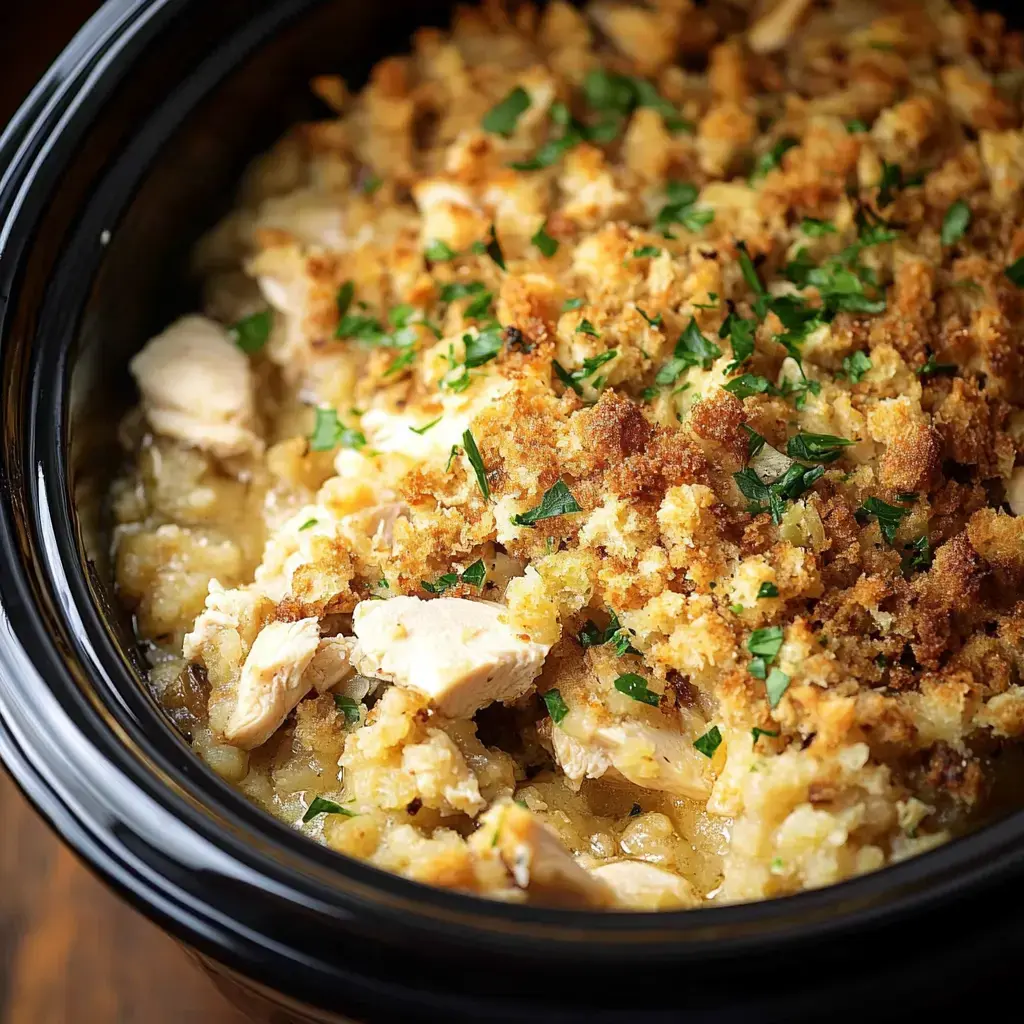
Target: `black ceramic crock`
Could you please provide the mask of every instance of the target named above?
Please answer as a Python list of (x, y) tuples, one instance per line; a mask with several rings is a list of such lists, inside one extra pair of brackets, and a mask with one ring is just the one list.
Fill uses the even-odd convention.
[(1010, 976), (1024, 947), (1020, 892), (1024, 873), (1024, 812), (910, 862), (832, 888), (762, 904), (660, 914), (589, 914), (500, 905), (417, 885), (322, 849), (264, 815), (205, 769), (144, 690), (129, 624), (112, 594), (100, 513), (103, 488), (117, 459), (114, 426), (131, 398), (124, 366), (133, 351), (173, 315), (194, 305), (183, 270), (188, 247), (230, 202), (231, 187), (246, 161), (295, 120), (315, 115), (305, 84), (313, 73), (336, 71), (358, 84), (375, 59), (402, 48), (416, 24), (444, 24), (448, 5), (344, 0), (110, 0), (64, 52), (0, 139), (0, 359), (3, 383), (0, 509), (0, 755), (19, 785), (66, 842), (109, 884), (197, 953), (237, 999), (277, 1020), (623, 1022), (809, 1019), (947, 1007)]

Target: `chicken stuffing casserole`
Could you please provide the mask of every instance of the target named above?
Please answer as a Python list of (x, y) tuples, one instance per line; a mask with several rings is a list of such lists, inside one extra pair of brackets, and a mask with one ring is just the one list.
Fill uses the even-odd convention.
[(202, 759), (270, 813), (332, 849), (419, 881), (504, 900), (600, 908), (669, 909), (772, 897), (832, 883), (930, 850), (990, 811), (1024, 730), (1024, 218), (1021, 38), (963, 3), (738, 3), (598, 0), (581, 9), (563, 3), (459, 9), (449, 31), (417, 31), (410, 55), (382, 59), (357, 95), (334, 75), (313, 80), (326, 119), (298, 126), (246, 174), (235, 209), (197, 247), (204, 306), (151, 339), (130, 364), (142, 402), (122, 423), (127, 466), (112, 490), (116, 580), (150, 658), (152, 687)]

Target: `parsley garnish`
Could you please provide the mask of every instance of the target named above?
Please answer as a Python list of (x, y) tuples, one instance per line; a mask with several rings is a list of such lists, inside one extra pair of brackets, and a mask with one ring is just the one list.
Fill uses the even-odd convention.
[(453, 444), (450, 451), (448, 459), (446, 463), (445, 470), (446, 473), (450, 471), (452, 462), (461, 452), (460, 446)]
[(545, 492), (539, 505), (524, 513), (512, 515), (511, 519), (512, 525), (523, 526), (534, 526), (537, 522), (547, 519), (580, 512), (581, 508), (563, 480), (559, 479), (554, 485)]
[(388, 377), (410, 367), (414, 361), (417, 354), (415, 348), (409, 347), (393, 360), (384, 372), (383, 376)]
[(358, 430), (344, 426), (339, 420), (335, 409), (328, 407), (316, 407), (314, 427), (309, 439), (309, 446), (312, 451), (330, 451), (339, 446), (356, 449), (362, 448), (366, 443), (366, 437)]
[(565, 703), (558, 688), (553, 688), (542, 694), (542, 699), (547, 709), (548, 713), (555, 725), (559, 725), (569, 712), (569, 708)]
[(916, 372), (922, 378), (948, 372), (955, 373), (958, 368), (956, 364), (939, 363), (934, 354), (931, 354), (926, 361)]
[(666, 238), (674, 238), (669, 226), (676, 223), (682, 224), (687, 231), (696, 232), (714, 219), (714, 210), (699, 208), (694, 206), (700, 190), (690, 182), (669, 182), (666, 187), (667, 204), (658, 212), (653, 225), (654, 230), (660, 231)]
[(354, 284), (351, 280), (347, 280), (340, 286), (336, 295), (336, 306), (340, 318), (344, 317), (347, 313), (354, 297)]
[(743, 429), (748, 433), (748, 448), (747, 457), (748, 461), (760, 453), (766, 443), (766, 439), (747, 424), (743, 423)]
[(753, 743), (756, 744), (757, 740), (762, 736), (777, 738), (781, 733), (777, 730), (774, 731), (762, 729), (758, 727), (753, 727), (752, 732)]
[[(607, 120), (596, 128), (599, 135), (615, 137), (629, 114), (637, 107), (646, 107), (654, 109), (661, 115), (667, 128), (671, 131), (693, 131), (693, 125), (683, 118), (672, 104), (658, 92), (653, 84), (642, 78), (624, 75), (602, 69), (597, 69), (588, 73), (582, 85), (589, 107), (607, 113)], [(589, 133), (592, 139), (596, 134), (593, 127)]]
[(506, 270), (506, 266), (502, 250), (496, 236), (495, 227), (492, 222), (489, 229), (489, 234), (485, 243), (480, 241), (473, 243), (472, 249), (479, 254), (489, 256), (496, 265), (502, 270)]
[(837, 229), (832, 222), (813, 218), (804, 218), (801, 223), (800, 227), (802, 232), (809, 237), (815, 238), (837, 233)]
[(715, 359), (721, 355), (721, 350), (703, 335), (695, 319), (691, 317), (690, 321), (679, 338), (675, 346), (672, 359), (661, 368), (656, 375), (655, 381), (658, 385), (665, 386), (673, 384), (684, 371), (693, 366), (701, 365), (705, 370), (709, 368)]
[(377, 175), (371, 173), (365, 178), (360, 187), (363, 194), (368, 196), (373, 194), (380, 188), (383, 183), (383, 179)]
[(498, 103), (489, 110), (482, 120), (482, 126), (485, 131), (507, 137), (513, 136), (519, 117), (531, 106), (530, 97), (526, 90), (520, 86), (516, 86)]
[(254, 354), (262, 349), (269, 337), (272, 324), (272, 313), (268, 310), (264, 310), (245, 317), (235, 322), (229, 329), (229, 334), (238, 348), (248, 354)]
[[(582, 395), (582, 382), (593, 375), (598, 368), (616, 357), (617, 349), (612, 349), (593, 357), (585, 358), (581, 368), (569, 372), (556, 360), (552, 360), (552, 365), (559, 379), (578, 394)], [(597, 381), (593, 385), (597, 388)]]
[(845, 123), (847, 131), (851, 134), (867, 132), (869, 128), (862, 120), (856, 119), (852, 119)]
[(560, 243), (546, 232), (546, 221), (538, 229), (530, 239), (531, 243), (538, 248), (542, 255), (548, 258), (552, 257), (557, 251)]
[(1005, 268), (1004, 273), (1007, 278), (1018, 288), (1024, 288), (1024, 255), (1013, 263)]
[(782, 626), (772, 626), (758, 629), (752, 632), (747, 641), (747, 647), (752, 655), (765, 658), (769, 661), (773, 660), (779, 652), (783, 643), (784, 635)]
[(854, 441), (832, 435), (801, 432), (788, 440), (786, 453), (792, 458), (815, 463), (830, 463), (836, 461), (842, 454), (842, 448), (854, 445)]
[(357, 816), (355, 812), (346, 809), (334, 802), (318, 796), (311, 802), (302, 819), (303, 824), (308, 822), (320, 814), (341, 814), (349, 817), (353, 817)]
[(463, 446), (467, 457), (474, 471), (481, 492), (485, 500), (490, 500), (490, 491), (481, 455), (471, 431), (467, 429), (463, 435)]
[(471, 281), (473, 282), (459, 282), (449, 283), (442, 286), (440, 294), (441, 301), (447, 303), (486, 291), (486, 286), (481, 282)]
[(892, 505), (876, 497), (868, 497), (856, 511), (856, 515), (863, 519), (873, 515), (877, 520), (883, 537), (889, 544), (893, 543), (896, 531), (902, 521), (908, 513), (910, 509)]
[(486, 579), (487, 570), (485, 565), (482, 561), (478, 559), (465, 569), (462, 574), (462, 582), (466, 584), (481, 589)]
[(318, 521), (316, 518), (310, 518), (297, 528), (299, 532), (301, 532), (309, 529), (316, 525)]
[(650, 245), (645, 245), (634, 249), (630, 256), (635, 259), (650, 258), (655, 258), (661, 255), (662, 249), (656, 246)]
[(494, 328), (479, 332), (476, 336), (466, 333), (463, 337), (465, 349), (465, 367), (470, 368), (476, 368), (486, 363), (497, 356), (502, 346), (502, 337), (500, 328)]
[(583, 333), (597, 338), (601, 337), (599, 333), (590, 321), (586, 319), (582, 319), (576, 328), (574, 333)]
[(757, 594), (757, 599), (774, 598), (779, 597), (779, 591), (777, 585), (771, 582), (766, 581), (761, 584)]
[(563, 131), (561, 135), (550, 139), (537, 150), (533, 156), (521, 161), (514, 161), (509, 164), (513, 169), (527, 171), (540, 169), (553, 165), (570, 149), (587, 138), (587, 130), (571, 116), (569, 109), (561, 101), (550, 104), (549, 115), (551, 120), (562, 127)]
[(751, 374), (744, 374), (731, 380), (724, 385), (724, 389), (741, 399), (764, 393), (776, 393), (777, 389), (763, 376)]
[(734, 311), (730, 311), (719, 329), (719, 338), (729, 338), (733, 353), (733, 359), (727, 370), (738, 367), (753, 354), (755, 347), (755, 333), (757, 326), (757, 320), (741, 318)]
[(904, 546), (905, 553), (901, 561), (901, 570), (905, 573), (915, 569), (926, 569), (931, 565), (933, 552), (930, 545), (930, 541), (927, 535), (922, 536)]
[(347, 724), (358, 724), (360, 717), (360, 704), (353, 699), (347, 696), (339, 694), (334, 694), (333, 697), (337, 710), (342, 713)]
[(613, 684), (616, 690), (628, 696), (632, 699), (656, 707), (660, 701), (660, 695), (649, 690), (647, 682), (643, 677), (633, 673), (627, 673), (619, 676)]
[(790, 681), (790, 676), (777, 667), (771, 669), (765, 682), (767, 696), (770, 707), (775, 708), (788, 688)]
[(880, 207), (885, 207), (892, 203), (895, 191), (902, 190), (906, 184), (901, 166), (895, 163), (891, 164), (882, 159), (881, 177), (878, 186), (877, 202)]
[(456, 586), (461, 582), (470, 586), (481, 588), (486, 578), (486, 567), (480, 559), (473, 563), (460, 575), (454, 572), (444, 574), (432, 583), (421, 579), (421, 587), (429, 593), (439, 595)]
[(779, 167), (784, 154), (799, 144), (797, 139), (790, 137), (783, 137), (776, 142), (769, 151), (759, 156), (757, 160), (751, 178), (756, 179), (762, 177), (775, 168)]
[(351, 338), (369, 342), (379, 344), (384, 334), (382, 326), (376, 318), (367, 315), (347, 313), (340, 318), (334, 337), (341, 339)]
[(862, 351), (858, 350), (843, 359), (843, 371), (849, 380), (854, 384), (858, 383), (872, 366), (871, 359)]
[(637, 654), (641, 653), (632, 646), (631, 637), (628, 631), (620, 625), (618, 618), (614, 612), (610, 612), (609, 623), (603, 630), (591, 620), (587, 620), (578, 635), (579, 643), (585, 648), (612, 644), (618, 657), (622, 657), (626, 654)]
[(971, 209), (964, 200), (957, 200), (949, 208), (944, 217), (941, 229), (941, 241), (943, 245), (949, 246), (963, 237), (971, 221)]
[(580, 308), (584, 305), (584, 300), (580, 298), (571, 298), (564, 301), (562, 308), (562, 313), (564, 313), (576, 310)]
[(780, 524), (785, 510), (785, 501), (796, 499), (806, 492), (824, 473), (824, 466), (806, 467), (798, 463), (794, 463), (769, 486), (762, 482), (753, 469), (747, 468), (733, 475), (739, 489), (751, 501), (747, 510), (753, 514), (769, 511), (775, 524)]
[(693, 746), (702, 754), (711, 759), (722, 742), (721, 732), (717, 726), (714, 726), (693, 742)]
[(440, 240), (435, 239), (429, 242), (424, 250), (424, 255), (426, 259), (432, 262), (446, 262), (455, 259), (457, 254), (448, 244)]
[(650, 317), (638, 304), (636, 307), (638, 311), (648, 324), (652, 327), (657, 327), (662, 325), (662, 314), (658, 313), (654, 318)]
[(421, 427), (414, 427), (410, 425), (410, 430), (415, 433), (422, 436), (433, 427), (437, 425), (443, 418), (443, 413), (442, 415), (431, 421)]

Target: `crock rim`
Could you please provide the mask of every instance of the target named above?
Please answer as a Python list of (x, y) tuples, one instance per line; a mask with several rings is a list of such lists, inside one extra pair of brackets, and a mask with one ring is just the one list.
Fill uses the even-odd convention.
[[(374, 914), (460, 944), (481, 945), (500, 953), (522, 952), (523, 943), (544, 943), (559, 953), (595, 958), (699, 959), (738, 955), (763, 946), (815, 942), (910, 914), (963, 895), (1020, 863), (1024, 844), (1024, 810), (913, 859), (824, 889), (764, 902), (676, 912), (613, 914), (506, 905), (419, 884), (321, 848), (258, 810), (207, 771), (202, 789), (194, 771), (135, 757), (134, 765), (113, 755), (119, 747), (126, 755), (160, 719), (142, 723), (123, 709), (99, 708), (73, 676), (112, 670), (111, 653), (95, 638), (98, 610), (80, 603), (88, 585), (79, 560), (69, 557), (76, 540), (61, 416), (48, 415), (45, 389), (35, 396), (28, 463), (38, 474), (18, 483), (5, 459), (0, 471), (0, 554), (9, 568), (0, 581), (0, 755), (22, 789), (65, 842), (135, 904), (192, 945), (251, 969), (245, 937), (212, 914), (202, 917), (197, 902), (158, 883), (150, 866), (134, 862), (115, 827), (134, 823), (90, 820), (90, 809), (70, 799), (65, 784), (55, 777), (54, 758), (79, 758), (91, 783), (110, 786), (103, 807), (109, 813), (121, 806), (126, 779), (143, 796), (177, 821), (183, 846), (207, 858), (201, 869), (279, 896), (283, 906), (302, 906), (338, 926), (362, 928)], [(107, 0), (50, 69), (0, 138), (0, 165), (8, 168), (0, 183), (0, 282), (13, 280), (31, 229), (28, 204), (46, 161), (66, 159), (57, 143), (70, 124), (87, 131), (86, 102), (117, 60), (133, 59), (190, 0)], [(46, 713), (69, 744), (62, 752), (40, 744), (26, 716)], [(61, 622), (68, 651), (28, 649), (26, 635), (42, 647), (49, 643), (47, 616)], [(31, 519), (41, 566), (25, 565), (17, 536)], [(304, 868), (299, 878), (262, 851), (269, 845)], [(93, 726), (72, 739), (65, 704)], [(89, 758), (117, 767), (111, 774), (85, 770)], [(0, 311), (0, 356), (5, 348), (6, 292)], [(240, 854), (235, 871), (224, 863), (224, 853)], [(298, 11), (318, 0), (294, 0), (285, 5)], [(330, 880), (348, 882), (343, 898)], [(213, 825), (227, 822), (228, 833), (214, 834)], [(43, 569), (45, 593), (33, 574)], [(25, 688), (41, 699), (27, 705)]]

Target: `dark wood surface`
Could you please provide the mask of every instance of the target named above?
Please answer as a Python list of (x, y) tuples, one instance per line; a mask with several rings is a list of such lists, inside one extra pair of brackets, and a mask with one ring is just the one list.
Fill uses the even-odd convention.
[[(112, 894), (80, 864), (38, 818), (8, 777), (0, 770), (0, 1023), (18, 1024), (245, 1024), (188, 956), (173, 940)], [(0, 73), (0, 126), (4, 125), (20, 101), (65, 42), (97, 6), (94, 0), (0, 0), (0, 51), (6, 55)]]

